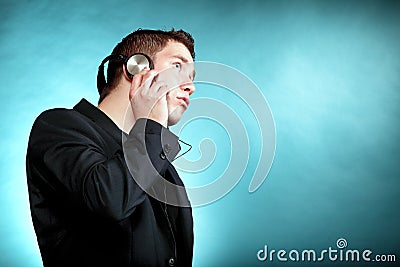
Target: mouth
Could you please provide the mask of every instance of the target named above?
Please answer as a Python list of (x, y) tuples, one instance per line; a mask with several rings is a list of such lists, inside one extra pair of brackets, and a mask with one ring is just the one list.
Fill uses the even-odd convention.
[(186, 108), (189, 106), (190, 102), (189, 98), (187, 97), (177, 97), (177, 98), (181, 105), (182, 105)]

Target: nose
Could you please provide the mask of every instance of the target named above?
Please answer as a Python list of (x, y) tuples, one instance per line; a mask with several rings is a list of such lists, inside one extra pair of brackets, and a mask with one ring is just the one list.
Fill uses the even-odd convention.
[(189, 96), (193, 93), (195, 92), (195, 86), (193, 82), (188, 82), (184, 83), (180, 85), (180, 89), (188, 93)]
[(195, 71), (193, 63), (187, 63), (189, 64), (184, 64), (184, 65), (181, 70), (182, 78), (183, 78), (182, 83), (180, 87), (180, 89), (188, 93), (189, 96), (193, 93), (195, 92), (195, 86), (193, 82), (195, 74)]

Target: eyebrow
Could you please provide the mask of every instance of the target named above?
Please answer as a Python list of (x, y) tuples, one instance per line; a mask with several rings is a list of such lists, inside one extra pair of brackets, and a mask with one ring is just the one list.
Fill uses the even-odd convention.
[(187, 63), (190, 61), (186, 58), (180, 55), (173, 55), (172, 58), (176, 58), (181, 60), (182, 62)]

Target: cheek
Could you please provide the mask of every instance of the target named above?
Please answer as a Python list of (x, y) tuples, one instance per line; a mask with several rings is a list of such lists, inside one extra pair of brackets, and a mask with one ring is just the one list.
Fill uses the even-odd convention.
[(177, 95), (177, 91), (179, 90), (175, 89), (167, 93), (166, 98), (167, 98), (167, 102), (169, 103), (173, 103), (175, 100)]
[(166, 95), (168, 96), (166, 98), (167, 102), (167, 106), (170, 111), (173, 107), (174, 105), (174, 97), (170, 94), (172, 93)]

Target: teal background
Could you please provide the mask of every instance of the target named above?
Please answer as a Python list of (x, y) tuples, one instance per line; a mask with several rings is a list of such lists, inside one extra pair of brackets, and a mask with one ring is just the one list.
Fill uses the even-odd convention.
[[(30, 128), (36, 116), (45, 109), (56, 107), (71, 107), (83, 97), (96, 104), (98, 98), (95, 84), (98, 64), (126, 34), (138, 28), (182, 28), (192, 33), (196, 41), (197, 59), (224, 63), (242, 71), (259, 86), (269, 103), (276, 122), (277, 148), (273, 166), (264, 184), (254, 194), (247, 191), (256, 162), (257, 148), (251, 158), (246, 175), (228, 195), (212, 204), (194, 209), (195, 227), (195, 266), (272, 266), (272, 262), (257, 262), (256, 253), (266, 245), (273, 249), (311, 249), (320, 250), (335, 246), (337, 238), (346, 238), (349, 248), (370, 249), (376, 254), (400, 254), (400, 179), (400, 130), (400, 5), (398, 1), (106, 1), (22, 1), (0, 0), (0, 56), (2, 60), (0, 77), (1, 147), (0, 171), (0, 266), (15, 267), (42, 266), (30, 217), (25, 176), (25, 153)], [(197, 129), (214, 130), (216, 145), (221, 140), (220, 159), (208, 170), (212, 173), (226, 168), (226, 131), (218, 125), (205, 126), (209, 121), (194, 121), (192, 131), (189, 126), (183, 133), (184, 140), (196, 144), (205, 133)], [(199, 91), (195, 94), (235, 103), (235, 99), (218, 91), (214, 94)], [(254, 119), (243, 104), (234, 104), (243, 119)], [(256, 132), (252, 123), (248, 123), (248, 133)], [(197, 157), (195, 151), (187, 157)], [(282, 263), (278, 266), (287, 266), (291, 263)]]

